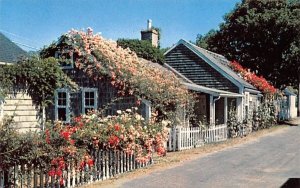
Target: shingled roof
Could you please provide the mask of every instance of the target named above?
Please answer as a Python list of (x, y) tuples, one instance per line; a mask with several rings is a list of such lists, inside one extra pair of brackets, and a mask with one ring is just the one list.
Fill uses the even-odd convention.
[[(182, 74), (191, 80), (196, 84), (208, 87), (224, 90), (232, 91), (236, 93), (238, 92), (233, 86), (224, 81), (224, 77), (231, 81), (234, 85), (238, 86), (255, 93), (260, 93), (254, 86), (247, 82), (229, 67), (229, 62), (224, 56), (208, 51), (182, 39), (165, 53), (166, 58), (166, 62), (171, 66), (178, 69), (181, 74)], [(190, 60), (183, 60), (184, 56), (170, 55), (176, 48), (175, 54), (182, 50), (183, 46), (187, 49), (189, 54), (184, 54), (192, 59)], [(204, 67), (203, 63), (201, 68), (199, 63), (200, 59), (207, 63)], [(207, 77), (203, 77), (202, 73), (209, 71), (211, 75), (204, 75)], [(190, 65), (183, 66), (183, 63), (190, 63)], [(176, 57), (174, 56), (178, 56), (179, 60), (173, 59)], [(208, 84), (207, 79), (210, 79), (211, 82)], [(223, 76), (223, 79), (218, 77)], [(191, 52), (192, 53), (194, 57), (191, 56)], [(210, 87), (210, 83), (213, 83)]]
[(25, 51), (15, 44), (9, 39), (4, 35), (1, 32), (0, 34), (0, 62), (5, 63), (13, 63), (17, 61), (19, 57), (24, 56), (27, 54), (26, 51)]

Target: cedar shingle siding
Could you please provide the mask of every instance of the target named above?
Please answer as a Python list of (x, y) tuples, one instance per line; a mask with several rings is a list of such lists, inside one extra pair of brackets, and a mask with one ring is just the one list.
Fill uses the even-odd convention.
[(167, 65), (168, 64), (171, 66), (190, 80), (199, 85), (207, 87), (212, 88), (228, 91), (232, 92), (239, 93), (239, 88), (218, 72), (208, 64), (189, 49), (182, 44), (180, 44), (172, 50), (165, 56)]

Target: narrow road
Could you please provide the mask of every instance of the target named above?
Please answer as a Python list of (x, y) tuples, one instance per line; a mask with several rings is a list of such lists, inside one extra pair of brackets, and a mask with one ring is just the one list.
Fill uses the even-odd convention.
[(290, 178), (300, 178), (300, 126), (296, 127), (290, 127), (286, 130), (280, 133), (276, 134), (267, 135), (255, 141), (208, 155), (182, 164), (183, 165), (169, 169), (152, 173), (146, 176), (131, 180), (123, 183), (120, 187), (130, 188), (139, 187), (137, 188), (160, 187), (167, 188), (182, 187), (186, 188), (191, 187), (199, 187), (203, 188), (210, 187), (256, 187), (279, 187), (285, 183)]

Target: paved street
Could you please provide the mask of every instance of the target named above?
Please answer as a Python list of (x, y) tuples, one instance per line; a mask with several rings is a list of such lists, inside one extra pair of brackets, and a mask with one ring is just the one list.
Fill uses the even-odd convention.
[(124, 183), (121, 187), (141, 187), (145, 188), (150, 187), (221, 187), (279, 187), (290, 178), (300, 178), (300, 126), (292, 126), (279, 133), (264, 136), (259, 139), (252, 142), (211, 154), (201, 158), (186, 162), (179, 166), (169, 169), (153, 173)]

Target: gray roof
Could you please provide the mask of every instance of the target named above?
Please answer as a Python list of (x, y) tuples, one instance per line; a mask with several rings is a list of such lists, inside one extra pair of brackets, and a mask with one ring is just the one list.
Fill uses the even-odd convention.
[(0, 62), (5, 63), (13, 63), (17, 61), (19, 57), (24, 56), (26, 56), (26, 51), (25, 51), (15, 44), (9, 39), (4, 35), (1, 32), (0, 34)]
[(225, 91), (217, 89), (211, 88), (206, 87), (202, 86), (192, 83), (190, 83), (182, 82), (183, 85), (187, 87), (187, 89), (195, 91), (197, 91), (209, 94), (214, 96), (231, 97), (243, 97), (243, 95), (241, 94)]
[(154, 63), (150, 61), (146, 60), (142, 58), (139, 58), (140, 61), (144, 63), (145, 63), (146, 66), (150, 66), (161, 70), (165, 72), (166, 74), (170, 74), (174, 73), (179, 79), (182, 85), (186, 87), (187, 89), (198, 92), (206, 93), (214, 96), (233, 97), (242, 97), (243, 95), (237, 93), (229, 92), (217, 89), (211, 88), (206, 87), (195, 84), (183, 75), (177, 71), (167, 64), (161, 65), (157, 63)]
[(181, 44), (185, 45), (185, 46), (191, 50), (198, 56), (222, 74), (231, 80), (233, 80), (245, 88), (248, 88), (253, 90), (257, 90), (254, 86), (247, 82), (229, 67), (229, 61), (223, 56), (219, 54), (206, 50), (195, 45), (182, 39), (180, 41), (165, 53), (166, 54), (172, 50), (172, 49)]

